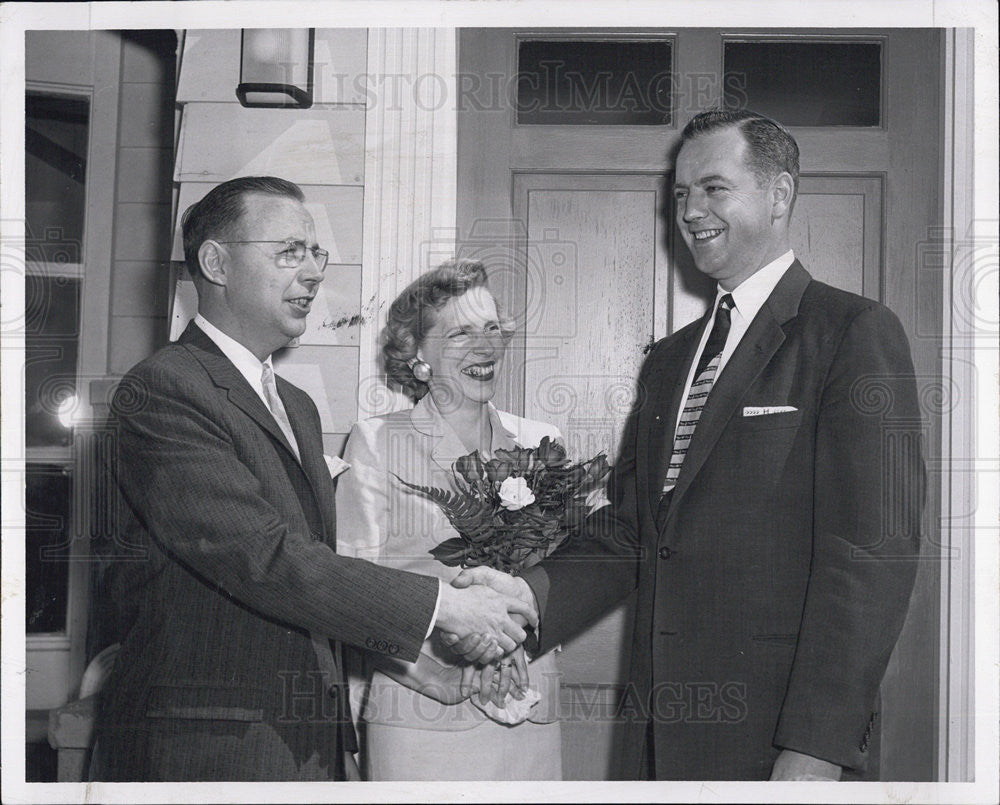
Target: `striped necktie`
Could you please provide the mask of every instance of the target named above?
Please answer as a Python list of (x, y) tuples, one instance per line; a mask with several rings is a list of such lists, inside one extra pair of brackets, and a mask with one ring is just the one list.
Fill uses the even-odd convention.
[(684, 408), (680, 413), (674, 440), (672, 453), (663, 488), (664, 492), (673, 488), (676, 484), (683, 461), (694, 432), (714, 383), (723, 351), (731, 326), (731, 310), (735, 304), (731, 294), (725, 294), (719, 301), (713, 327), (699, 361), (696, 373)]
[(270, 366), (264, 363), (262, 374), (262, 384), (267, 404), (276, 422), (284, 435), (297, 459), (301, 461), (297, 443), (285, 409), (277, 391), (275, 376)]

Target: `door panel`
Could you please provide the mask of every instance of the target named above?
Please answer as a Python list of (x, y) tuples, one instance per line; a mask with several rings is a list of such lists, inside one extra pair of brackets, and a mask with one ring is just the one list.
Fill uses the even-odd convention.
[(880, 177), (847, 176), (833, 177), (802, 176), (791, 224), (791, 241), (794, 252), (816, 279), (842, 289), (881, 301), (882, 207), (882, 182)]
[[(643, 357), (643, 348), (654, 332), (654, 293), (657, 263), (665, 267), (665, 255), (657, 242), (658, 179), (652, 176), (600, 176), (532, 174), (515, 176), (514, 198), (518, 218), (524, 221), (527, 238), (525, 303), (527, 326), (523, 382), (525, 416), (556, 424), (566, 436), (572, 454), (580, 456), (602, 451), (613, 457), (634, 395), (634, 382)], [(540, 244), (546, 243), (566, 244), (558, 253), (564, 259), (546, 258)]]

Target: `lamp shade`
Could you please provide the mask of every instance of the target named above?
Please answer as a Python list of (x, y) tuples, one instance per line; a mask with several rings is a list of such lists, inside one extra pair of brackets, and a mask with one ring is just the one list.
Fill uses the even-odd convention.
[(243, 107), (281, 108), (310, 108), (313, 101), (313, 63), (314, 29), (244, 29), (242, 33), (240, 82), (235, 92)]

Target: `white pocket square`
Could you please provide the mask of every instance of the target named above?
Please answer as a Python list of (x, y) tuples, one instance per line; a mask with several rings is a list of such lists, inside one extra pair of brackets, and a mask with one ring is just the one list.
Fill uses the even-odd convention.
[(760, 416), (793, 412), (799, 410), (793, 406), (760, 406), (756, 407), (743, 407), (743, 416), (746, 417)]
[(324, 454), (324, 459), (326, 463), (332, 480), (340, 474), (349, 469), (351, 465), (349, 463), (338, 457)]

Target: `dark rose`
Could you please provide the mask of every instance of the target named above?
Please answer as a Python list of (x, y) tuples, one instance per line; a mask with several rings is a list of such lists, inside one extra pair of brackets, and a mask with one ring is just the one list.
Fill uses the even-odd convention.
[(513, 466), (513, 472), (523, 475), (530, 469), (532, 462), (532, 450), (516, 447), (512, 450), (498, 450), (494, 453), (499, 460), (510, 462)]
[(552, 440), (546, 435), (541, 441), (536, 451), (537, 457), (546, 467), (553, 468), (557, 468), (562, 466), (567, 463), (567, 457), (565, 447), (558, 441)]
[(472, 453), (458, 458), (455, 463), (455, 470), (468, 484), (473, 484), (483, 479), (483, 465), (477, 450)]
[(605, 478), (610, 472), (611, 468), (607, 461), (606, 457), (603, 453), (596, 456), (587, 468), (587, 481), (591, 484), (595, 484)]
[(486, 477), (491, 483), (501, 483), (512, 475), (514, 467), (513, 462), (495, 458), (486, 462), (484, 469)]

